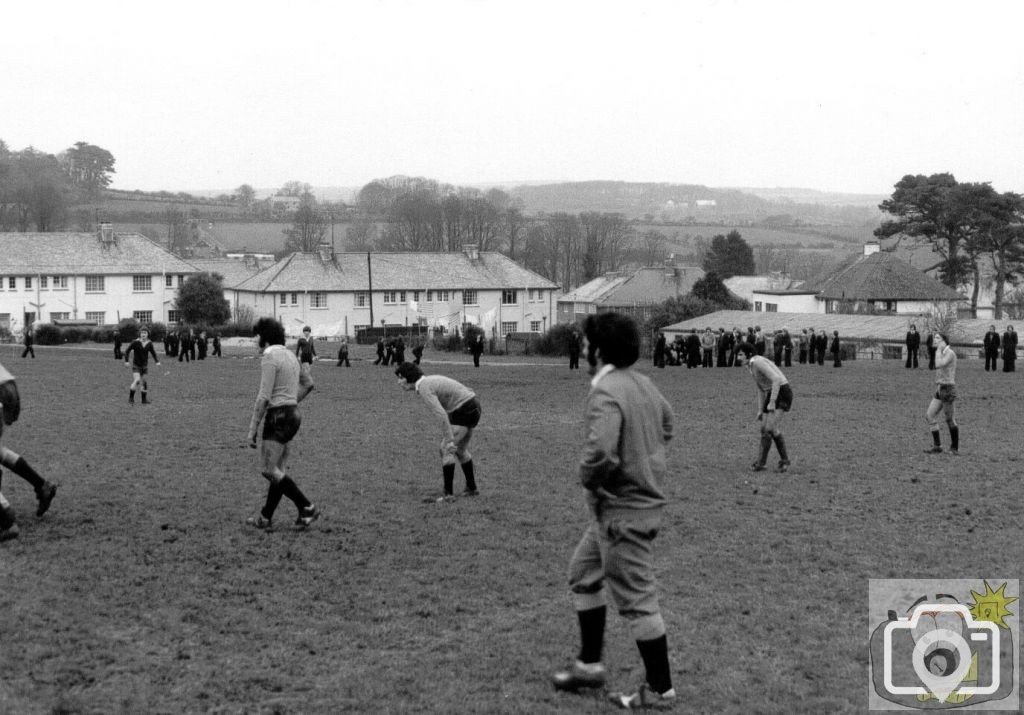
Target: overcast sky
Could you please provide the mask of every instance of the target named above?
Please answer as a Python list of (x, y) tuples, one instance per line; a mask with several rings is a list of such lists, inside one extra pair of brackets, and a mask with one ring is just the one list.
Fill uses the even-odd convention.
[(961, 181), (990, 181), (998, 191), (1024, 192), (1024, 1), (966, 3), (937, 0), (535, 1), (404, 0), (355, 2), (179, 0), (167, 3), (35, 1), (4, 6), (0, 47), (0, 138), (16, 151), (29, 146), (54, 154), (81, 140), (101, 146), (116, 157), (115, 189), (230, 191), (242, 184), (271, 189), (293, 180), (320, 186), (357, 186), (390, 175), (422, 176), (457, 185), (527, 181), (619, 180), (702, 184), (713, 187), (796, 187), (886, 195), (903, 175), (951, 172)]

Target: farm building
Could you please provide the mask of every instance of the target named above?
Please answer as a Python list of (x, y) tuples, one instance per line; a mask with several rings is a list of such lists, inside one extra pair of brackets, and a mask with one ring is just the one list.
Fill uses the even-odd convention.
[(290, 335), (300, 332), (303, 325), (310, 325), (317, 336), (355, 335), (361, 328), (419, 326), (452, 329), (468, 324), (481, 325), (492, 337), (523, 332), (543, 333), (553, 325), (557, 285), (496, 252), (480, 252), (473, 246), (466, 246), (462, 252), (442, 253), (406, 252), (334, 253), (329, 245), (322, 245), (318, 252), (294, 253), (235, 284), (225, 284), (233, 310), (246, 306), (257, 315), (273, 316), (284, 324)]
[(190, 276), (198, 272), (195, 267), (168, 252), (140, 234), (115, 232), (110, 224), (102, 224), (99, 232), (23, 233), (0, 233), (0, 255), (4, 256), (0, 270), (0, 326), (12, 331), (18, 331), (35, 322), (91, 321), (99, 325), (115, 323), (126, 317), (134, 317), (143, 322), (176, 322), (173, 306), (178, 287)]
[(646, 267), (630, 272), (611, 272), (594, 279), (559, 298), (557, 302), (558, 324), (582, 321), (588, 314), (613, 310), (630, 314), (642, 322), (647, 318), (651, 310), (669, 299), (684, 296), (692, 290), (694, 284), (705, 275), (704, 269), (694, 266), (678, 266), (670, 264), (661, 267)]
[(863, 255), (853, 257), (826, 275), (810, 280), (795, 288), (781, 289), (762, 289), (753, 291), (752, 300), (755, 312), (826, 313), (849, 312), (856, 308), (875, 309), (893, 314), (920, 315), (930, 312), (936, 305), (949, 304), (960, 306), (965, 302), (964, 296), (888, 252), (880, 252), (878, 243), (867, 243)]

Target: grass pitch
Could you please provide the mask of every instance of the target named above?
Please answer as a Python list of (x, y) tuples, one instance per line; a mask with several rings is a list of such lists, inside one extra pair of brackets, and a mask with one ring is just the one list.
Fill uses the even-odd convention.
[[(5, 469), (2, 489), (18, 512), (23, 536), (0, 547), (0, 713), (608, 712), (599, 694), (576, 696), (553, 692), (549, 673), (569, 662), (578, 648), (576, 623), (565, 588), (567, 561), (589, 518), (575, 474), (588, 376), (552, 359), (488, 358), (478, 370), (463, 355), (427, 354), (425, 372), (451, 375), (479, 392), (485, 414), (471, 444), (482, 496), (442, 505), (422, 501), (440, 491), (439, 430), (420, 401), (358, 346), (350, 370), (322, 360), (313, 368), (317, 389), (302, 405), (303, 426), (293, 446), (290, 472), (326, 515), (307, 532), (291, 531), (292, 506), (283, 501), (274, 533), (261, 533), (242, 523), (261, 506), (266, 484), (256, 471), (256, 453), (243, 445), (258, 381), (258, 362), (244, 352), (190, 364), (166, 361), (150, 370), (152, 405), (127, 405), (130, 372), (105, 349), (37, 347), (37, 360), (21, 360), (16, 346), (1, 346), (0, 359), (17, 377), (24, 405), (21, 420), (3, 433), (4, 443), (62, 486), (49, 514), (37, 521), (31, 487)], [(676, 409), (679, 433), (671, 448), (671, 502), (656, 550), (661, 593), (680, 712), (849, 713), (865, 712), (867, 693), (867, 587), (869, 578), (1009, 577), (1024, 561), (1021, 527), (1020, 374), (985, 374), (980, 361), (960, 361), (961, 456), (922, 454), (931, 443), (923, 418), (934, 374), (885, 361), (788, 368), (796, 399), (785, 428), (794, 466), (787, 475), (748, 472), (757, 441), (753, 381), (744, 369), (641, 368), (653, 377)], [(613, 688), (639, 683), (643, 667), (621, 619), (611, 613), (605, 656)]]

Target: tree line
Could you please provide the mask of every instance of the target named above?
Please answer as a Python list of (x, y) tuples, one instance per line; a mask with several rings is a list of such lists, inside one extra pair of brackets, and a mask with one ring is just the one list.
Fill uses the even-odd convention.
[(69, 223), (69, 214), (74, 207), (95, 199), (110, 184), (115, 162), (113, 155), (103, 148), (81, 141), (55, 155), (29, 147), (19, 151), (13, 150), (0, 138), (0, 231), (43, 232), (58, 230)]

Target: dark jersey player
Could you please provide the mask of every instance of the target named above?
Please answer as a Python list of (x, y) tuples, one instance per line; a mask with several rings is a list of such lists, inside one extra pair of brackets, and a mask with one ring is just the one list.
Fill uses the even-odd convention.
[(148, 384), (146, 377), (148, 370), (148, 360), (151, 355), (156, 365), (160, 365), (153, 343), (149, 339), (149, 332), (147, 328), (141, 328), (138, 339), (132, 342), (125, 352), (125, 366), (131, 366), (133, 374), (133, 380), (130, 387), (129, 402), (134, 404), (135, 392), (141, 385), (141, 400), (143, 404), (147, 403)]

